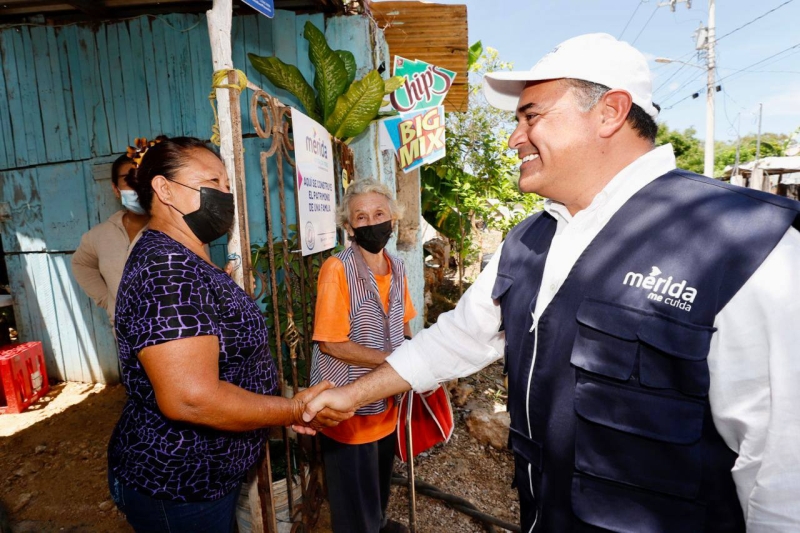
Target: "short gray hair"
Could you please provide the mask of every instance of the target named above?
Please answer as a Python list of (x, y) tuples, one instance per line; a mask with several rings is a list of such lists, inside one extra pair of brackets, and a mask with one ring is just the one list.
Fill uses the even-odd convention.
[[(611, 90), (608, 86), (596, 83), (578, 79), (564, 78), (562, 81), (570, 88), (572, 89), (579, 107), (583, 112), (587, 112), (596, 106), (605, 93)], [(627, 121), (640, 137), (654, 143), (658, 129), (657, 122), (649, 115), (637, 104), (633, 104), (628, 114)]]
[(344, 228), (346, 223), (349, 223), (349, 208), (350, 200), (354, 197), (361, 194), (375, 193), (380, 194), (386, 197), (389, 204), (392, 220), (398, 220), (402, 218), (404, 210), (397, 202), (394, 198), (391, 189), (385, 184), (377, 181), (371, 178), (365, 178), (351, 182), (344, 195), (341, 202), (336, 211), (336, 222), (339, 227)]
[(573, 89), (576, 99), (581, 111), (586, 112), (595, 107), (602, 97), (610, 88), (604, 85), (577, 79), (565, 78), (562, 80), (567, 86)]

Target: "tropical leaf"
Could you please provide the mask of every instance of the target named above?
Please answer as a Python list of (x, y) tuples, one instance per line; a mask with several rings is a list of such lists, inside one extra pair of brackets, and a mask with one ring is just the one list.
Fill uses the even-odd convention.
[(477, 62), (483, 52), (482, 41), (478, 41), (469, 47), (468, 62), (468, 68)]
[(346, 69), (348, 74), (348, 78), (347, 85), (345, 91), (355, 79), (357, 71), (357, 66), (356, 62), (355, 57), (351, 52), (343, 50), (336, 50), (335, 52), (342, 60)]
[(313, 88), (307, 82), (297, 67), (285, 63), (276, 57), (264, 57), (249, 53), (248, 57), (254, 68), (264, 75), (276, 87), (287, 90), (297, 98), (305, 109), (306, 115), (319, 122), (320, 118)]
[(304, 36), (309, 43), (309, 58), (315, 69), (314, 86), (317, 91), (323, 122), (327, 122), (328, 118), (334, 110), (338, 97), (344, 93), (348, 84), (349, 74), (341, 57), (329, 47), (323, 33), (309, 21), (306, 21), (304, 28)]
[(385, 80), (385, 94), (387, 95), (392, 93), (401, 87), (402, 87), (406, 80), (405, 76), (395, 76)]
[(362, 132), (376, 116), (379, 110), (385, 91), (384, 81), (375, 69), (361, 80), (354, 82), (345, 94), (338, 98), (333, 112), (325, 124), (329, 132), (339, 139), (351, 138), (356, 136)]

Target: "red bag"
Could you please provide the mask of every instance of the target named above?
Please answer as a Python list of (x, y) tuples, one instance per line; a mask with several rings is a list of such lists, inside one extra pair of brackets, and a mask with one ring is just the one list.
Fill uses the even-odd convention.
[(407, 428), (409, 404), (411, 404), (411, 420), (412, 455), (415, 457), (439, 443), (449, 441), (454, 429), (453, 414), (447, 391), (441, 386), (433, 391), (424, 393), (405, 392), (400, 399), (400, 406), (396, 431), (396, 443), (395, 452), (397, 457), (403, 462), (407, 462)]

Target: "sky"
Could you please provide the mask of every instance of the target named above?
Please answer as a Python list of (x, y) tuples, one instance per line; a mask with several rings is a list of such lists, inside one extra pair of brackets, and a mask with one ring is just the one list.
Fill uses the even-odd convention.
[[(693, 0), (689, 9), (686, 3), (677, 4), (674, 14), (669, 7), (656, 7), (663, 0), (435, 0), (439, 3), (468, 5), (469, 43), (481, 40), (484, 45), (497, 49), (502, 60), (513, 62), (515, 70), (526, 70), (563, 40), (585, 33), (604, 32), (631, 43), (648, 57), (654, 77), (654, 101), (663, 107), (659, 119), (673, 129), (696, 128), (698, 138), (705, 139), (706, 117), (706, 79), (705, 60), (695, 49), (694, 30), (708, 22), (708, 0)], [(722, 90), (715, 97), (715, 139), (720, 140), (736, 140), (738, 130), (742, 136), (757, 132), (759, 104), (763, 104), (762, 132), (791, 133), (800, 127), (800, 0), (716, 0), (717, 78)], [(654, 58), (668, 58), (702, 66), (698, 68), (678, 63), (662, 64), (655, 62)], [(740, 27), (775, 8), (775, 11), (736, 31)], [(690, 97), (696, 91), (700, 95), (696, 100)]]

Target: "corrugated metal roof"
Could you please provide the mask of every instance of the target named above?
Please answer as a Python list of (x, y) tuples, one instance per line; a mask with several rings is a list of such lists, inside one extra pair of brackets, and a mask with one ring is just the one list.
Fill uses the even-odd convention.
[(447, 111), (466, 111), (468, 103), (468, 29), (466, 5), (453, 5), (437, 4), (418, 1), (383, 1), (369, 3), (369, 9), (384, 32), (393, 64), (395, 55), (410, 59), (421, 60), (458, 73), (444, 103)]

